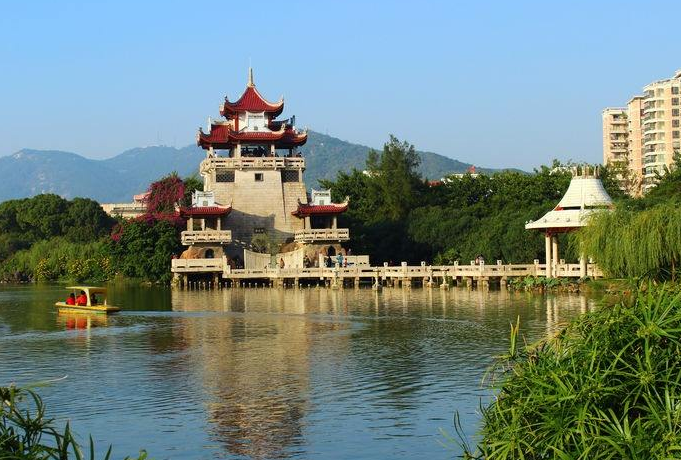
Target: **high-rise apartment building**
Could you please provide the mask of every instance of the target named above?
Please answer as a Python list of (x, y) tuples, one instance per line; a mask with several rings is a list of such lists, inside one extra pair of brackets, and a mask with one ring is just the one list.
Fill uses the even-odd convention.
[(630, 194), (639, 194), (654, 186), (657, 174), (664, 174), (665, 168), (673, 165), (674, 155), (681, 148), (681, 70), (671, 78), (653, 82), (644, 87), (644, 94), (632, 98), (624, 108), (606, 108), (603, 112), (603, 164), (620, 165), (630, 171), (627, 178), (622, 177), (624, 187)]

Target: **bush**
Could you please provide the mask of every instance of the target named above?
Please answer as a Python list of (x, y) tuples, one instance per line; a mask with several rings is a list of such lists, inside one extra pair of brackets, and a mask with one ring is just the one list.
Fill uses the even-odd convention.
[(681, 454), (681, 309), (681, 294), (668, 287), (643, 286), (611, 307), (604, 306), (577, 319), (557, 335), (531, 347), (517, 347), (518, 325), (512, 327), (510, 352), (502, 358), (492, 375), (500, 378), (497, 397), (483, 412), (482, 436), (475, 453), (467, 448), (465, 455), (471, 458), (500, 459), (610, 459), (614, 458), (645, 459), (679, 458)]
[(16, 252), (7, 260), (0, 264), (0, 274), (5, 276), (19, 272), (38, 281), (52, 281), (61, 279), (75, 281), (91, 280), (96, 281), (104, 281), (112, 278), (114, 274), (109, 257), (106, 252), (106, 246), (104, 242), (79, 243), (69, 241), (64, 237), (57, 237), (52, 239), (35, 242), (30, 248)]

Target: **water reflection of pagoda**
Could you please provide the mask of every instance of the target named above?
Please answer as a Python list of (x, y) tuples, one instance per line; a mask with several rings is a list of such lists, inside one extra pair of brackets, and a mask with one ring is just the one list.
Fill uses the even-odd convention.
[[(346, 324), (311, 321), (303, 315), (306, 311), (305, 292), (289, 290), (230, 290), (217, 291), (173, 291), (173, 311), (197, 311), (228, 312), (230, 315), (208, 316), (182, 322), (180, 339), (196, 351), (192, 358), (202, 379), (205, 390), (212, 396), (207, 406), (209, 429), (213, 439), (221, 443), (230, 454), (246, 458), (286, 458), (294, 447), (303, 441), (304, 418), (310, 409), (310, 385), (312, 346), (311, 338), (322, 332), (334, 331), (345, 328)], [(331, 312), (337, 307), (327, 301), (320, 302), (323, 312)], [(335, 351), (341, 356), (345, 351), (343, 338)]]
[[(337, 227), (337, 215), (347, 210), (347, 203), (332, 204), (329, 191), (314, 191), (309, 197), (303, 178), (305, 161), (299, 148), (307, 142), (307, 132), (296, 129), (294, 116), (281, 120), (275, 120), (284, 110), (284, 98), (274, 103), (268, 101), (257, 91), (251, 71), (245, 92), (234, 103), (227, 98), (220, 108), (221, 120), (209, 120), (208, 133), (199, 128), (196, 143), (206, 151), (206, 157), (199, 166), (204, 182), (204, 192), (195, 194), (192, 206), (180, 211), (188, 219), (187, 230), (182, 233), (182, 243), (189, 248), (182, 257), (193, 260), (198, 272), (205, 271), (197, 259), (217, 259), (223, 256), (246, 264), (250, 262), (246, 253), (257, 239), (266, 239), (279, 247), (279, 252), (300, 259), (301, 266), (305, 256), (314, 263), (320, 255), (333, 255), (344, 251), (340, 243), (349, 240), (349, 230)], [(253, 264), (259, 265), (263, 262), (259, 260)]]

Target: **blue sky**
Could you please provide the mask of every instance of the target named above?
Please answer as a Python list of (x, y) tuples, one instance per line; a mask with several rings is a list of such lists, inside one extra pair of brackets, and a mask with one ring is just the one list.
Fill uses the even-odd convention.
[(92, 158), (105, 158), (132, 147), (159, 144), (182, 146), (193, 143), (197, 127), (218, 116), (218, 105), (226, 94), (235, 100), (244, 89), (249, 61), (253, 65), (257, 87), (268, 99), (286, 98), (285, 116), (296, 114), (297, 124), (353, 142), (380, 147), (391, 133), (424, 149), (482, 166), (532, 168), (555, 159), (597, 162), (601, 160), (601, 109), (624, 104), (648, 82), (670, 76), (681, 64), (681, 2), (589, 1), (500, 1), (496, 2), (412, 1), (377, 2), (229, 1), (113, 1), (94, 2), (10, 1), (0, 4), (0, 156), (25, 148), (69, 150)]

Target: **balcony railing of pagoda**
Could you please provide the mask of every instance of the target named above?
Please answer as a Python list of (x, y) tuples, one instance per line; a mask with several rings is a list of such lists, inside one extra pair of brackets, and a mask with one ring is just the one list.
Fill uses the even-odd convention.
[(307, 229), (296, 231), (294, 234), (294, 241), (298, 242), (337, 241), (348, 241), (350, 238), (349, 233), (349, 229), (345, 228), (341, 228), (337, 229)]
[(208, 243), (227, 244), (232, 241), (231, 230), (197, 230), (193, 231), (183, 231), (181, 234), (182, 245), (189, 245), (197, 243)]
[(199, 259), (173, 259), (171, 271), (174, 273), (193, 273), (222, 272), (225, 268), (225, 261), (221, 258), (201, 258)]
[(207, 164), (216, 169), (304, 169), (305, 167), (305, 159), (301, 157), (242, 157), (238, 158), (224, 157), (211, 157), (203, 161), (209, 163)]

